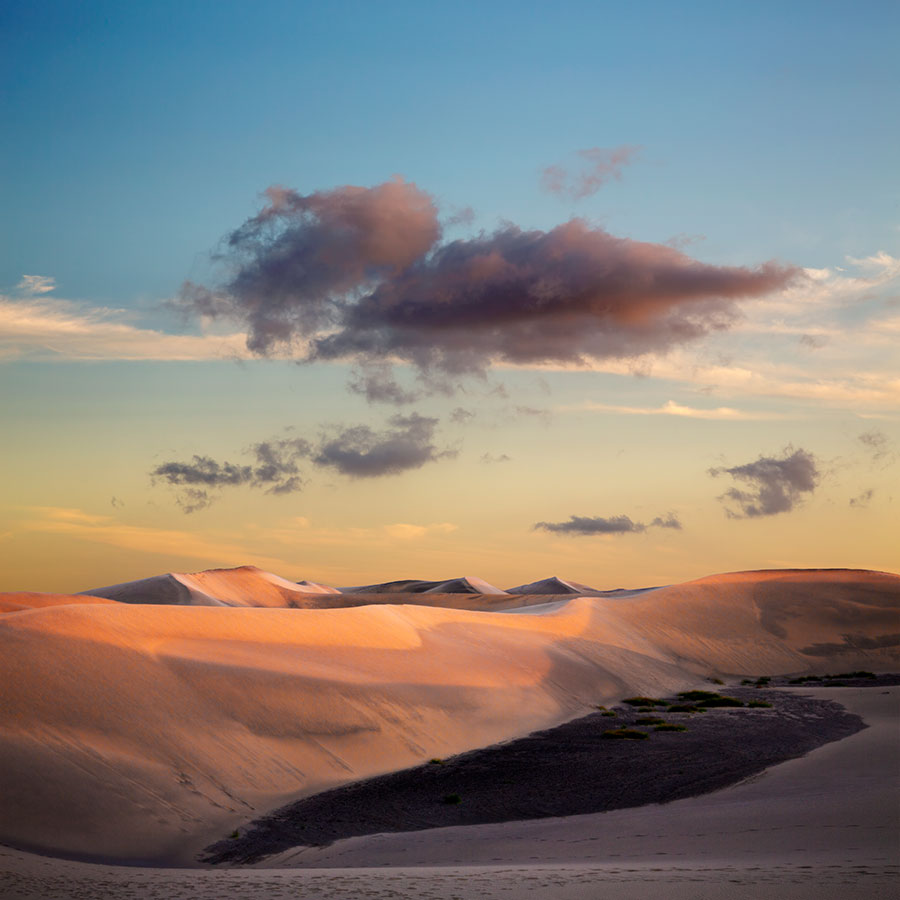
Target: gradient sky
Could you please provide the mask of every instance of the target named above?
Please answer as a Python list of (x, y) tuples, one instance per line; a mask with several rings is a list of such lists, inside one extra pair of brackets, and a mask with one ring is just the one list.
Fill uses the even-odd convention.
[[(745, 568), (835, 566), (900, 571), (900, 183), (897, 164), (900, 7), (895, 2), (522, 3), (87, 3), (6, 4), (2, 13), (2, 249), (0, 253), (0, 465), (0, 590), (81, 590), (154, 574), (253, 563), (289, 578), (339, 584), (476, 574), (503, 588), (555, 574), (604, 588), (645, 586)], [(246, 340), (285, 301), (290, 342)], [(352, 391), (368, 377), (372, 386), (416, 396), (400, 405)], [(316, 280), (277, 269), (285, 254), (320, 265)], [(329, 358), (302, 361), (327, 334), (344, 342)], [(358, 247), (344, 238), (370, 217), (375, 223)], [(423, 347), (446, 350), (444, 361), (419, 364)], [(496, 260), (517, 273), (498, 286)], [(440, 324), (448, 309), (466, 329)]]

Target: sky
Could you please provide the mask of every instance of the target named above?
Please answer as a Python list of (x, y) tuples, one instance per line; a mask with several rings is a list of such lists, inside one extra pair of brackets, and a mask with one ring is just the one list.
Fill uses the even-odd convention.
[(743, 569), (816, 566), (900, 571), (900, 186), (897, 163), (900, 7), (894, 2), (578, 3), (86, 3), (7, 3), (3, 9), (0, 279), (0, 590), (78, 591), (161, 573), (253, 564), (282, 575), (340, 586), (403, 578), (443, 579), (473, 573), (502, 588), (556, 575), (603, 588), (650, 586)]

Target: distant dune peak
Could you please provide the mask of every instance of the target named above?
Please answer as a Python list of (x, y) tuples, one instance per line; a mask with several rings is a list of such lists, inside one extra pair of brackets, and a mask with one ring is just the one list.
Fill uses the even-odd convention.
[(210, 569), (192, 573), (172, 573), (88, 590), (82, 593), (127, 603), (158, 605), (273, 607), (303, 607), (309, 605), (309, 595), (338, 594), (336, 589), (310, 582), (296, 583), (254, 566)]
[(506, 593), (527, 595), (532, 594), (548, 594), (553, 595), (574, 594), (589, 595), (600, 593), (597, 589), (577, 582), (552, 576), (541, 580), (507, 589)]
[(381, 583), (346, 587), (340, 589), (342, 593), (353, 594), (413, 593), (433, 593), (448, 594), (461, 593), (502, 595), (506, 592), (490, 584), (486, 581), (476, 576), (463, 576), (456, 578), (438, 581), (430, 581), (414, 579), (405, 579)]

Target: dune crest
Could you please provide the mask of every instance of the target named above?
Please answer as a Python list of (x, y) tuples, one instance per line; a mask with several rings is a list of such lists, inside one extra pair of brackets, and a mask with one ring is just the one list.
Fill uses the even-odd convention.
[(214, 569), (193, 573), (172, 573), (89, 590), (83, 593), (132, 604), (207, 606), (277, 607), (305, 608), (311, 604), (310, 597), (339, 593), (336, 589), (311, 582), (293, 582), (253, 566), (242, 566), (237, 568)]
[(464, 576), (441, 581), (429, 581), (413, 579), (407, 579), (375, 584), (340, 588), (342, 593), (351, 594), (457, 594), (501, 595), (507, 593), (476, 576)]

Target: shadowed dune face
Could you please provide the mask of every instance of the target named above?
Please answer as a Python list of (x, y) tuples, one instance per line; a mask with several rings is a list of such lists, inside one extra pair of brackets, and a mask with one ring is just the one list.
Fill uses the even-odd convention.
[[(217, 836), (271, 808), (338, 784), (546, 728), (627, 695), (666, 693), (692, 686), (704, 675), (728, 673), (754, 675), (900, 666), (898, 646), (844, 649), (847, 635), (877, 644), (899, 615), (900, 577), (866, 572), (760, 573), (719, 576), (624, 598), (447, 594), (379, 595), (374, 605), (363, 595), (308, 594), (310, 603), (353, 603), (344, 609), (246, 608), (122, 603), (81, 595), (0, 595), (0, 680), (0, 841), (43, 850), (125, 859), (186, 860)], [(263, 580), (284, 599), (292, 584), (264, 580), (257, 569), (195, 574), (193, 591), (252, 590)]]
[(431, 581), (407, 579), (377, 584), (341, 588), (343, 594), (365, 594), (369, 595), (384, 594), (400, 595), (411, 594), (459, 594), (482, 595), (502, 595), (506, 593), (480, 578), (473, 576), (465, 576), (441, 581)]

